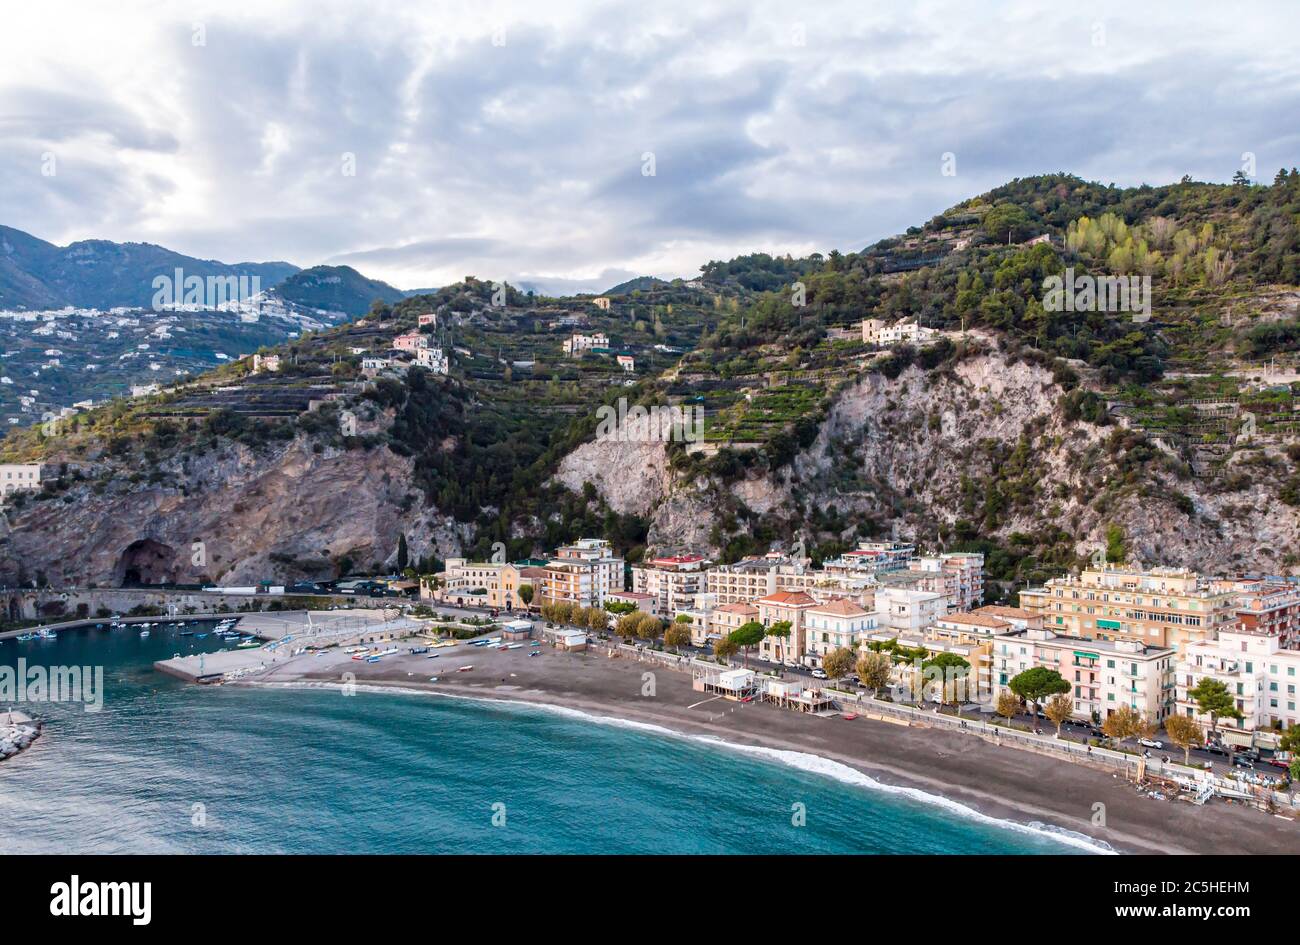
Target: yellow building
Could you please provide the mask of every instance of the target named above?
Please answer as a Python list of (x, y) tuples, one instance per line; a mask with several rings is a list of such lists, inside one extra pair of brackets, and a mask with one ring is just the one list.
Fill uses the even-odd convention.
[(1083, 571), (1080, 575), (1051, 579), (1044, 587), (1027, 589), (1020, 593), (1020, 608), (1042, 615), (1043, 627), (1059, 634), (1099, 640), (1139, 642), (1154, 648), (1173, 648), (1181, 654), (1187, 644), (1214, 638), (1220, 630), (1232, 629), (1237, 622), (1235, 593), (1217, 586), (1189, 569), (1159, 568), (1148, 570), (1107, 566)]

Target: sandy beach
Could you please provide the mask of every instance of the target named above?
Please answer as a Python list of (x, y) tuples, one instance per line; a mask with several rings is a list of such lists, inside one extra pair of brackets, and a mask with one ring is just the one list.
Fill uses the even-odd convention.
[[(873, 720), (814, 717), (768, 705), (719, 699), (693, 691), (689, 674), (632, 659), (607, 657), (601, 652), (565, 653), (544, 645), (533, 658), (530, 649), (498, 650), (460, 646), (438, 650), (436, 660), (403, 652), (371, 665), (335, 651), (298, 656), (238, 685), (289, 685), (341, 683), (344, 673), (354, 673), (357, 686), (406, 688), (469, 698), (525, 702), (659, 727), (681, 735), (712, 737), (735, 747), (801, 753), (843, 765), (883, 785), (947, 799), (986, 816), (1023, 825), (1037, 825), (1088, 837), (1121, 853), (1300, 853), (1300, 824), (1219, 800), (1202, 807), (1148, 798), (1123, 779), (1099, 770), (949, 731)], [(841, 777), (850, 773), (808, 758), (785, 758)], [(1105, 804), (1105, 826), (1093, 825), (1095, 803)], [(646, 672), (654, 674), (654, 696), (642, 695)]]

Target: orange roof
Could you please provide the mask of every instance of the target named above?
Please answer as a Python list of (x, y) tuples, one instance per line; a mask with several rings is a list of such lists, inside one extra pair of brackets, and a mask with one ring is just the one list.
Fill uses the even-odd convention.
[(757, 614), (757, 608), (753, 605), (748, 603), (738, 602), (722, 605), (716, 608), (717, 611), (728, 613), (747, 614)]
[(816, 605), (817, 601), (805, 592), (799, 591), (782, 591), (771, 594), (759, 599), (758, 603), (764, 603), (774, 605), (795, 607)]
[(853, 617), (866, 616), (871, 612), (850, 601), (842, 598), (838, 598), (814, 608), (809, 612), (838, 616)]

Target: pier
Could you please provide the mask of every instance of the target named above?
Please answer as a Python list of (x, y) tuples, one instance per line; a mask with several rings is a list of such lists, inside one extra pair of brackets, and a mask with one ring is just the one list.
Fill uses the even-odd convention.
[(25, 713), (11, 709), (0, 714), (0, 760), (14, 756), (31, 745), (40, 735), (41, 725)]
[(224, 682), (266, 670), (305, 650), (394, 640), (420, 631), (426, 626), (423, 622), (405, 617), (395, 608), (330, 611), (258, 613), (241, 615), (237, 627), (240, 632), (269, 642), (259, 647), (180, 656), (154, 662), (155, 670), (188, 682), (204, 684)]

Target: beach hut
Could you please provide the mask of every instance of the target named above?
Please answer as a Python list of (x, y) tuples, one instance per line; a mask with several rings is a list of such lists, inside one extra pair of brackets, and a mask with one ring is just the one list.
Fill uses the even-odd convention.
[(503, 640), (514, 641), (519, 641), (531, 639), (533, 632), (533, 624), (526, 620), (517, 620), (507, 622), (502, 625), (501, 633)]

